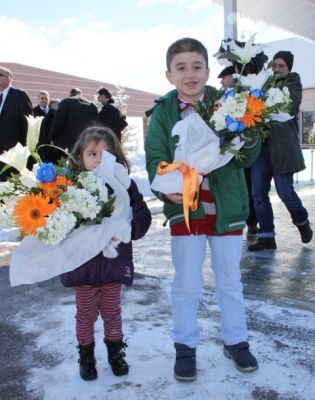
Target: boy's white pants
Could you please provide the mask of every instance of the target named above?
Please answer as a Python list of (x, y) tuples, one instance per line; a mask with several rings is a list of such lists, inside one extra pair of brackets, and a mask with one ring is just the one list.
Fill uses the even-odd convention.
[(245, 307), (243, 293), (243, 286), (241, 282), (240, 263), (242, 248), (242, 235), (213, 237), (204, 235), (197, 236), (191, 235), (187, 236), (173, 236), (171, 240), (172, 258), (175, 269), (175, 274), (171, 292), (171, 303), (173, 319), (173, 329), (170, 335), (174, 341), (192, 347), (196, 347), (201, 339), (197, 319), (197, 311), (203, 288), (203, 280), (202, 267), (206, 253), (207, 241), (211, 249), (211, 265), (214, 275), (216, 296), (221, 313), (221, 333), (224, 343), (228, 345), (236, 344), (243, 341), (247, 341), (247, 329), (245, 317)]

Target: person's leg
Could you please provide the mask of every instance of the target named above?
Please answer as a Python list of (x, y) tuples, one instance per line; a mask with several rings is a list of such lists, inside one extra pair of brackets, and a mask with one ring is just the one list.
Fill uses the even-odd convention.
[(94, 325), (98, 317), (98, 308), (99, 288), (88, 286), (79, 286), (74, 288), (75, 292), (75, 301), (77, 310), (76, 317), (76, 335), (79, 343), (77, 347), (79, 354), (79, 369), (81, 378), (85, 380), (96, 380), (98, 375), (95, 365), (96, 361), (94, 354), (95, 343), (94, 340)]
[(99, 288), (90, 286), (79, 286), (74, 288), (75, 292), (75, 300), (77, 311), (75, 318), (76, 318), (76, 334), (78, 342), (82, 345), (86, 346), (94, 342), (94, 325), (98, 317)]
[(199, 342), (200, 336), (197, 320), (197, 313), (200, 297), (202, 293), (203, 285), (202, 265), (206, 254), (206, 235), (197, 236), (191, 235), (189, 236), (178, 236), (172, 237), (171, 245), (172, 251), (172, 258), (175, 269), (175, 274), (171, 291), (171, 303), (173, 319), (173, 329), (170, 335), (174, 341), (174, 346), (176, 350), (176, 358), (174, 368), (174, 378), (180, 381), (191, 381), (195, 380), (197, 376), (196, 363), (196, 348)]
[(252, 186), (251, 171), (251, 167), (247, 167), (249, 168), (244, 168), (244, 173), (246, 181), (248, 191), (249, 201), (249, 215), (246, 221), (246, 224), (248, 228), (248, 234), (250, 235), (254, 235), (258, 233), (257, 223), (258, 223), (254, 205), (254, 201), (252, 195)]
[(279, 175), (275, 171), (273, 175), (277, 193), (280, 198), (285, 205), (291, 216), (292, 222), (297, 226), (305, 224), (308, 220), (308, 215), (307, 211), (303, 206), (301, 201), (294, 189), (293, 184), (293, 174), (283, 174)]
[(105, 285), (100, 288), (99, 308), (101, 317), (104, 322), (104, 342), (106, 346), (108, 354), (108, 361), (115, 376), (119, 376), (126, 375), (129, 371), (129, 366), (125, 359), (125, 349), (128, 345), (123, 340), (121, 305), (121, 284), (116, 283)]
[(240, 264), (242, 249), (242, 235), (235, 236), (208, 237), (211, 249), (211, 264), (215, 280), (215, 291), (221, 313), (221, 333), (224, 344), (224, 355), (233, 360), (235, 367), (242, 372), (251, 372), (258, 369), (258, 364), (256, 359), (249, 350), (249, 345), (247, 341), (248, 334), (247, 330), (245, 314), (245, 306), (243, 294), (243, 286), (241, 282)]
[(274, 224), (274, 217), (272, 207), (269, 196), (269, 192), (271, 187), (272, 171), (268, 146), (263, 145), (259, 156), (252, 166), (252, 194), (254, 201), (255, 210), (259, 225), (258, 237), (275, 237)]
[(243, 285), (241, 281), (240, 263), (242, 251), (242, 235), (232, 236), (207, 237), (211, 248), (211, 266), (213, 271), (215, 282), (215, 291), (221, 313), (221, 333), (224, 343), (228, 345), (236, 344), (243, 341), (247, 341), (247, 329), (245, 317), (245, 306), (243, 294)]
[(171, 291), (171, 303), (173, 319), (173, 329), (170, 335), (175, 342), (180, 343), (193, 348), (198, 345), (200, 337), (199, 329), (197, 321), (197, 313), (200, 297), (202, 293), (203, 285), (202, 265), (205, 258), (206, 250), (206, 235), (197, 236), (191, 235), (189, 236), (176, 236), (172, 237), (171, 241), (172, 259), (175, 270), (175, 274)]
[(121, 286), (123, 285), (116, 283), (118, 284), (111, 284), (105, 285), (100, 288), (99, 309), (101, 317), (104, 323), (104, 342), (109, 341), (121, 340), (123, 337), (122, 324), (121, 301)]

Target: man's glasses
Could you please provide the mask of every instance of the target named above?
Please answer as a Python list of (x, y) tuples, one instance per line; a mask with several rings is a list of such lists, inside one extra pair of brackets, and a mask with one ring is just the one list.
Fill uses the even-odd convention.
[(4, 74), (0, 73), (0, 77), (3, 76), (8, 78), (8, 76)]

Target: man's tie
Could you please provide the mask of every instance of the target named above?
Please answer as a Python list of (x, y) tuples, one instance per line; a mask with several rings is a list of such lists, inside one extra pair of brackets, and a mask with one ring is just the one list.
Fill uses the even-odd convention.
[(0, 108), (2, 103), (3, 97), (3, 93), (0, 93)]

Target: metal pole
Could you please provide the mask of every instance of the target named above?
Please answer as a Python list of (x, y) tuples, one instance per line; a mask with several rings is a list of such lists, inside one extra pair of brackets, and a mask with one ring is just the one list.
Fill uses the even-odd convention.
[(224, 31), (225, 39), (229, 38), (233, 39), (237, 39), (237, 0), (223, 0), (224, 12)]

